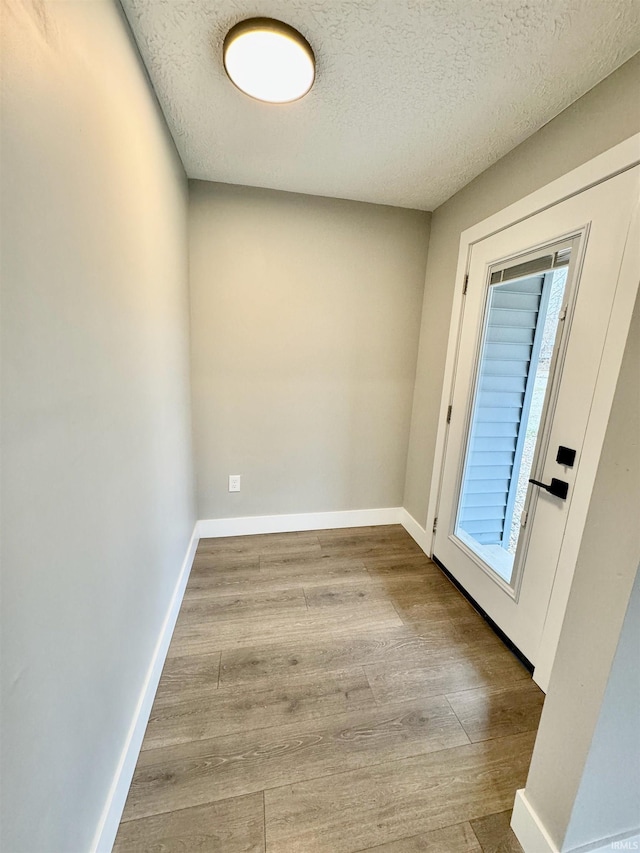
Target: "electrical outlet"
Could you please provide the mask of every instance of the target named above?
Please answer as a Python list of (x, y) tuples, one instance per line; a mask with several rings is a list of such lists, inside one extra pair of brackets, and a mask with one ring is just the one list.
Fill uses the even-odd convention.
[(241, 475), (237, 474), (238, 475), (229, 475), (229, 479), (228, 488), (229, 492), (240, 492), (241, 488)]

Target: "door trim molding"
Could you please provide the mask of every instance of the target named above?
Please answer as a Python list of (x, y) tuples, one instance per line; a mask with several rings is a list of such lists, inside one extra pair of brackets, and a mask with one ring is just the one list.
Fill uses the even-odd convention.
[[(446, 413), (450, 404), (463, 299), (464, 281), (473, 244), (559, 203), (640, 163), (640, 133), (632, 136), (612, 148), (518, 201), (465, 230), (461, 233), (443, 384), (434, 456), (434, 462), (425, 529), (430, 530), (436, 517), (447, 432)], [(428, 553), (432, 551), (433, 538)]]
[(400, 523), (409, 534), (420, 547), (427, 556), (431, 557), (431, 538), (432, 534), (422, 527), (419, 523), (405, 508), (401, 508), (400, 513)]

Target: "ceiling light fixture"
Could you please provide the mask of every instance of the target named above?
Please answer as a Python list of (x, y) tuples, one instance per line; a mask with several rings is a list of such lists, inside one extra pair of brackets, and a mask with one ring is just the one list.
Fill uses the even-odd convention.
[(224, 40), (223, 55), (225, 70), (236, 87), (253, 98), (270, 103), (286, 103), (301, 99), (311, 88), (315, 78), (315, 58), (312, 49), (304, 37), (292, 27), (282, 22), (267, 18), (253, 18), (241, 22), (232, 27)]

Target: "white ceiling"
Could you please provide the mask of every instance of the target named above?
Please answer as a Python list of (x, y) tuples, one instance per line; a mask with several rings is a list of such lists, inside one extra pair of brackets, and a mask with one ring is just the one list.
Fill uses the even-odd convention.
[[(189, 177), (432, 210), (614, 70), (640, 48), (638, 0), (315, 0), (121, 0)], [(265, 105), (243, 96), (226, 78), (221, 59), (222, 42), (228, 29), (239, 20), (259, 15), (280, 19), (299, 29), (310, 42), (317, 56), (317, 80), (310, 94), (290, 105)]]

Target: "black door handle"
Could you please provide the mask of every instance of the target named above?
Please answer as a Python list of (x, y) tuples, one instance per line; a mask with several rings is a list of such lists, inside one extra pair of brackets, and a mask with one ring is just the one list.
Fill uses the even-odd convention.
[(550, 485), (533, 479), (529, 479), (529, 482), (537, 486), (542, 488), (552, 495), (562, 499), (563, 501), (567, 499), (569, 486), (568, 482), (563, 481), (552, 477)]

